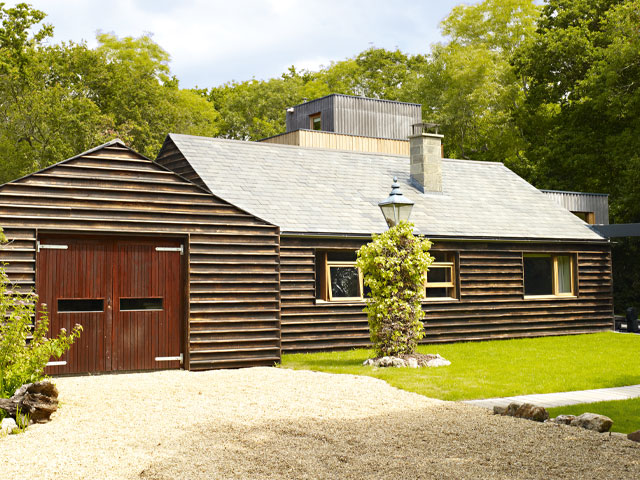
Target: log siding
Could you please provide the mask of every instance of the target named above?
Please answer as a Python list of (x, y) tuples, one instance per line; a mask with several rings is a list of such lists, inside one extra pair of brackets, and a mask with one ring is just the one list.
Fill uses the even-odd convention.
[[(422, 304), (426, 314), (424, 343), (429, 343), (526, 337), (594, 332), (613, 328), (611, 259), (609, 243), (539, 243), (434, 241), (433, 249), (457, 252), (457, 272), (458, 299), (426, 301)], [(324, 302), (315, 300), (315, 251), (356, 249), (366, 241), (354, 239), (326, 239), (281, 236), (281, 238), (282, 352), (294, 352), (361, 347), (369, 346), (369, 335), (366, 315), (362, 311), (364, 302)], [(577, 296), (537, 299), (524, 297), (523, 252), (540, 253), (570, 253), (576, 256)]]
[(0, 248), (0, 258), (12, 283), (25, 291), (35, 290), (37, 241), (41, 234), (86, 235), (131, 235), (181, 239), (185, 245), (187, 280), (183, 292), (186, 314), (183, 320), (185, 367), (192, 370), (263, 365), (271, 365), (280, 359), (279, 229), (225, 202), (163, 167), (118, 144), (111, 144), (101, 149), (85, 154), (0, 187), (0, 224), (10, 242)]

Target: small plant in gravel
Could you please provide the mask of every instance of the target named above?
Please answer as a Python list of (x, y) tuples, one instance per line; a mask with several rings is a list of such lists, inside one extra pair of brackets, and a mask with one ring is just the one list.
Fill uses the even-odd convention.
[(400, 356), (414, 353), (419, 339), (424, 335), (422, 319), (425, 315), (421, 305), (424, 297), (424, 275), (434, 258), (429, 255), (429, 249), (432, 244), (429, 240), (417, 237), (413, 233), (413, 223), (402, 222), (382, 234), (373, 236), (373, 240), (358, 251), (357, 265), (363, 273), (365, 285), (369, 286), (370, 294), (364, 310), (368, 317), (371, 339), (377, 356)]
[(17, 430), (14, 430), (14, 433), (23, 433), (27, 428), (30, 424), (30, 416), (21, 412), (19, 406), (16, 413), (16, 418), (15, 418), (17, 426)]
[[(38, 296), (32, 292), (21, 292), (15, 287), (11, 286), (3, 264), (0, 267), (0, 398), (9, 398), (16, 390), (24, 384), (38, 381), (44, 379), (44, 368), (51, 357), (60, 358), (80, 335), (82, 330), (81, 325), (77, 325), (68, 333), (62, 328), (56, 338), (47, 338), (49, 320), (44, 303), (38, 321), (34, 324)], [(0, 242), (5, 239), (0, 229)]]

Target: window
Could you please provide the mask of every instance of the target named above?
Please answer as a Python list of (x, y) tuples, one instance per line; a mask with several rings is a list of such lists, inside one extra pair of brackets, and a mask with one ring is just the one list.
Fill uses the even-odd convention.
[(321, 121), (321, 113), (316, 113), (314, 114), (309, 116), (310, 122), (310, 129), (315, 130), (321, 130), (322, 126)]
[(572, 213), (581, 219), (588, 224), (592, 225), (595, 224), (595, 213), (593, 212), (584, 212), (576, 211)]
[(163, 298), (138, 298), (120, 298), (120, 311), (131, 311), (154, 310), (163, 310)]
[(360, 271), (355, 265), (356, 259), (356, 255), (355, 251), (331, 251), (327, 252), (318, 252), (316, 256), (316, 295), (318, 299), (329, 301), (361, 301), (366, 294), (368, 289), (364, 288), (362, 275)]
[(525, 296), (575, 296), (574, 255), (532, 254), (523, 254), (524, 276), (524, 292)]
[(58, 313), (85, 312), (104, 312), (104, 299), (58, 299), (57, 304), (57, 309)]
[(425, 295), (427, 299), (455, 299), (456, 297), (455, 253), (451, 252), (442, 252), (436, 251), (430, 252), (434, 259), (433, 263), (430, 265), (425, 280)]

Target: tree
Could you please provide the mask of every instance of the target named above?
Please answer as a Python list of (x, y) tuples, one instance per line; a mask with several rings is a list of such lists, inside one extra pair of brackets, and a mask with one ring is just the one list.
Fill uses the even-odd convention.
[(304, 71), (299, 72), (292, 66), (289, 71), (278, 78), (262, 81), (254, 79), (242, 82), (229, 82), (221, 86), (212, 88), (205, 92), (206, 97), (221, 115), (220, 130), (220, 135), (227, 138), (250, 140), (258, 140), (285, 132), (286, 118), (286, 108), (301, 103), (306, 100), (319, 97), (331, 93), (326, 85), (316, 79), (314, 75)]
[(45, 167), (116, 137), (120, 137), (134, 148), (150, 157), (155, 156), (168, 132), (213, 136), (217, 134), (219, 116), (214, 107), (196, 92), (180, 89), (176, 78), (172, 76), (168, 66), (169, 55), (148, 36), (118, 38), (113, 35), (99, 34), (99, 47), (90, 50), (85, 44), (63, 43), (49, 46), (43, 42), (52, 35), (53, 27), (39, 24), (45, 17), (45, 13), (22, 4), (6, 9), (0, 3), (0, 119), (0, 182), (4, 182)]
[(359, 249), (358, 253), (357, 266), (363, 272), (365, 285), (371, 289), (365, 308), (368, 317), (371, 339), (377, 356), (410, 354), (414, 352), (418, 341), (424, 334), (422, 319), (425, 315), (421, 305), (424, 294), (424, 276), (433, 259), (428, 252), (432, 244), (429, 240), (416, 237), (412, 233), (414, 224), (402, 222), (380, 235), (374, 235), (372, 241)]
[(524, 102), (524, 85), (509, 62), (511, 54), (534, 30), (539, 8), (530, 0), (486, 0), (480, 4), (456, 6), (441, 25), (442, 32), (451, 39), (447, 43), (435, 45), (432, 50), (429, 64), (425, 72), (419, 100), (423, 105), (423, 116), (426, 120), (439, 123), (445, 136), (445, 154), (450, 157), (480, 160), (501, 161), (520, 173), (526, 173), (527, 162), (524, 156), (525, 143), (511, 113)]
[[(514, 62), (520, 75), (527, 79), (528, 88), (525, 106), (518, 121), (529, 144), (527, 155), (533, 165), (533, 180), (537, 187), (610, 193), (610, 218), (616, 223), (640, 222), (640, 191), (637, 187), (640, 177), (640, 40), (638, 32), (640, 21), (640, 0), (634, 0), (550, 0), (544, 7), (537, 31), (530, 41), (522, 45), (514, 55)], [(630, 267), (626, 247), (638, 251), (637, 243), (629, 239), (613, 247), (615, 302), (618, 309), (640, 301), (640, 291), (629, 289), (638, 279), (632, 272), (640, 267), (637, 261)]]
[(83, 48), (73, 45), (43, 48), (42, 42), (52, 35), (53, 29), (48, 24), (38, 28), (38, 23), (46, 16), (43, 12), (32, 9), (25, 4), (19, 4), (14, 8), (4, 9), (4, 5), (0, 3), (0, 16), (2, 23), (0, 30), (0, 115), (0, 181), (6, 181), (44, 166), (76, 153), (86, 145), (88, 140), (101, 139), (100, 130), (109, 122), (91, 102), (80, 93), (69, 88), (69, 81), (73, 75), (70, 69), (60, 69), (62, 61), (77, 57)]
[(367, 96), (392, 100), (411, 101), (412, 95), (417, 89), (417, 83), (421, 73), (420, 67), (427, 61), (423, 55), (408, 56), (397, 50), (393, 51), (371, 48), (350, 59), (332, 63), (316, 72), (298, 71), (293, 66), (279, 78), (271, 79), (266, 81), (253, 79), (241, 82), (232, 81), (202, 92), (221, 114), (220, 133), (222, 137), (249, 140), (257, 140), (286, 132), (286, 108), (332, 93)]

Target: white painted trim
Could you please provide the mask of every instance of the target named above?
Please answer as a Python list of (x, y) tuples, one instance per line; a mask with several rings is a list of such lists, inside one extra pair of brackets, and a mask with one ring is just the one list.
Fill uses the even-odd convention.
[(181, 256), (182, 255), (184, 254), (184, 249), (182, 244), (180, 247), (155, 247), (155, 250), (158, 251), (164, 251), (166, 252), (179, 251)]
[(172, 361), (179, 360), (181, 364), (182, 364), (184, 360), (182, 352), (179, 356), (159, 357), (155, 357), (155, 361)]
[(54, 244), (41, 244), (40, 241), (37, 241), (37, 249), (38, 253), (41, 249), (49, 249), (66, 250), (68, 249), (68, 245)]

